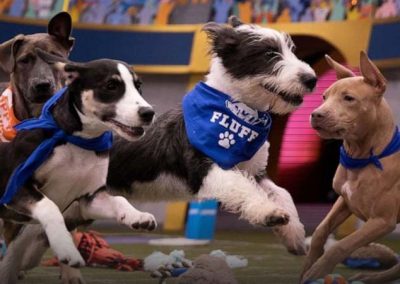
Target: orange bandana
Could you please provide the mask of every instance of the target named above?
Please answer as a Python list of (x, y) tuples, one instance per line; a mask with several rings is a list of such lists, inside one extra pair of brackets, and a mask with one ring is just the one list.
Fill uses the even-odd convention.
[(14, 128), (15, 125), (19, 123), (19, 120), (15, 117), (13, 107), (12, 96), (12, 92), (9, 86), (0, 96), (0, 142), (10, 142), (16, 135), (16, 131)]

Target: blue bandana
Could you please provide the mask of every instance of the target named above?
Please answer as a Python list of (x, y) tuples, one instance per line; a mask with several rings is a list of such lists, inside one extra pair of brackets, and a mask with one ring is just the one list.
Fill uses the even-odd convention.
[(229, 169), (241, 162), (251, 159), (267, 139), (271, 126), (271, 118), (268, 112), (260, 112), (251, 108), (240, 102), (235, 102), (227, 95), (209, 86), (200, 81), (183, 99), (183, 111), (186, 130), (191, 145), (198, 150), (209, 157), (223, 169)]
[(383, 167), (380, 161), (383, 158), (392, 155), (400, 150), (400, 133), (397, 126), (392, 139), (390, 142), (382, 152), (381, 154), (377, 155), (373, 155), (373, 149), (371, 149), (369, 158), (361, 159), (356, 159), (349, 156), (346, 152), (343, 146), (341, 146), (340, 151), (340, 163), (344, 168), (349, 169), (358, 169), (363, 168), (370, 164), (374, 165), (381, 170), (383, 170)]
[(14, 170), (9, 180), (4, 194), (0, 200), (0, 204), (6, 204), (10, 202), (18, 191), (51, 154), (58, 143), (63, 142), (67, 142), (75, 145), (87, 150), (96, 151), (104, 151), (110, 149), (112, 145), (112, 132), (107, 132), (96, 138), (90, 139), (86, 139), (76, 136), (69, 135), (59, 128), (51, 113), (52, 108), (65, 92), (66, 88), (63, 88), (48, 100), (44, 106), (41, 114), (38, 119), (27, 119), (14, 127), (18, 130), (43, 129), (53, 131), (53, 136), (45, 140), (37, 147), (29, 157)]

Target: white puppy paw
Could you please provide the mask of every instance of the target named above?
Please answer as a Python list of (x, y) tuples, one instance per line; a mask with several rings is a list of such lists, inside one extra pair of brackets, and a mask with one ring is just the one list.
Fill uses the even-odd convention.
[(157, 223), (154, 216), (152, 214), (144, 212), (141, 212), (137, 210), (130, 210), (129, 212), (125, 212), (121, 215), (119, 219), (121, 223), (127, 226), (136, 230), (141, 230), (139, 229), (151, 231), (155, 229), (157, 227)]
[(53, 249), (59, 261), (62, 263), (72, 267), (81, 267), (85, 265), (85, 261), (84, 260), (75, 246), (72, 243), (72, 246), (67, 245), (65, 246), (62, 244), (58, 244), (60, 245), (55, 248), (53, 246)]

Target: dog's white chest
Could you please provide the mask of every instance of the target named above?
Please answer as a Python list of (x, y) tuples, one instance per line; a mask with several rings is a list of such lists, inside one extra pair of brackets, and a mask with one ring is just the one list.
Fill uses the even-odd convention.
[(106, 179), (108, 168), (108, 155), (98, 155), (92, 151), (88, 151), (68, 143), (67, 144), (56, 147), (52, 156), (36, 171), (35, 176), (36, 180), (41, 184), (40, 190), (48, 197), (52, 200), (63, 210), (75, 199), (86, 194), (91, 194), (106, 184)]

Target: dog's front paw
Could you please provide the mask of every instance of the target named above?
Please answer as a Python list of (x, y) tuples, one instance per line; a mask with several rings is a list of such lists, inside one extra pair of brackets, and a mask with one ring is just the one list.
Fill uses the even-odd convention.
[(274, 234), (277, 236), (286, 248), (289, 253), (296, 255), (305, 255), (307, 251), (305, 243), (305, 232), (303, 224), (294, 216), (290, 216), (290, 221), (287, 225), (279, 226), (275, 226), (273, 229)]
[(85, 265), (85, 261), (84, 260), (74, 245), (72, 248), (68, 247), (64, 247), (60, 246), (60, 248), (56, 250), (55, 251), (57, 257), (59, 261), (60, 262), (72, 267), (81, 267)]
[(263, 223), (264, 226), (271, 227), (277, 226), (284, 225), (288, 224), (290, 219), (289, 214), (288, 214), (284, 211), (280, 209), (275, 209), (272, 213), (266, 216)]
[(121, 223), (122, 223), (133, 229), (138, 230), (142, 229), (143, 230), (153, 231), (157, 226), (157, 223), (154, 216), (152, 214), (144, 212), (136, 211), (134, 212), (127, 213), (122, 215), (121, 218)]

